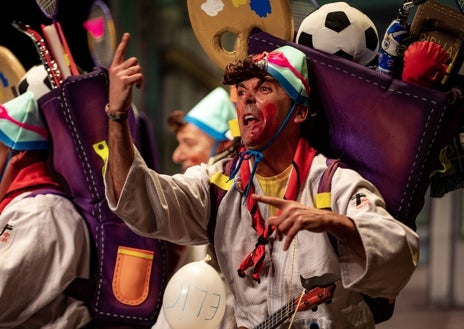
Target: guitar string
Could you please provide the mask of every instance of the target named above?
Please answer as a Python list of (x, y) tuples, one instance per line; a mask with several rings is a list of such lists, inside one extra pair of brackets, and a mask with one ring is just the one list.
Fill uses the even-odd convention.
[[(288, 285), (288, 300), (285, 306), (278, 310), (277, 313), (272, 316), (256, 327), (255, 329), (262, 328), (273, 328), (277, 323), (281, 323), (280, 319), (284, 318), (290, 318), (292, 312), (294, 317), (296, 312), (296, 308), (291, 306), (293, 306), (293, 300), (291, 297), (292, 293), (291, 292), (293, 277), (296, 250), (298, 237), (296, 236), (292, 244), (292, 258), (290, 270), (290, 281)], [(298, 304), (298, 306), (301, 301), (301, 299), (304, 294), (304, 290), (303, 293)], [(293, 319), (290, 325), (289, 329), (293, 323)]]
[(303, 289), (297, 304), (294, 309), (294, 311), (291, 319), (289, 325), (288, 329), (291, 329), (292, 325), (293, 325), (294, 319), (301, 303), (303, 297), (306, 291), (307, 290)]
[[(288, 284), (288, 300), (286, 308), (280, 310), (288, 317), (290, 317), (290, 313), (293, 312), (291, 320), (288, 329), (292, 327), (297, 310), (305, 293), (305, 289), (303, 289), (297, 304), (293, 309), (291, 309), (292, 301), (291, 294), (292, 296), (291, 289), (293, 281), (294, 264), (295, 264), (297, 244), (298, 236), (295, 236), (293, 243), (292, 250), (292, 258), (290, 270), (290, 281)], [(234, 313), (229, 323), (228, 329), (232, 329), (234, 323), (235, 317), (235, 313)], [(272, 328), (273, 323), (271, 323)], [(275, 320), (270, 320), (273, 321)]]
[(229, 321), (229, 324), (228, 329), (232, 329), (235, 322), (235, 313), (234, 313)]
[[(292, 302), (292, 291), (293, 279), (294, 267), (296, 256), (297, 243), (298, 239), (298, 235), (297, 234), (294, 238), (292, 249), (292, 257), (290, 273), (290, 280), (288, 286), (288, 295), (287, 310), (287, 314), (290, 318), (290, 306)], [(294, 320), (292, 320), (289, 325), (288, 329), (290, 329), (292, 325), (293, 321)], [(294, 318), (296, 312), (296, 308), (294, 308), (294, 314), (292, 318)]]

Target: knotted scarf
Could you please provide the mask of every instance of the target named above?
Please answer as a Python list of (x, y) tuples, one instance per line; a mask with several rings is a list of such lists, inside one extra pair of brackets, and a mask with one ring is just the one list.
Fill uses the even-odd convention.
[[(253, 154), (245, 151), (240, 154), (240, 160), (237, 166), (240, 173), (240, 178), (243, 186), (247, 186), (244, 196), (247, 208), (252, 217), (252, 227), (257, 231), (258, 239), (255, 248), (242, 262), (238, 270), (238, 275), (242, 278), (246, 276), (245, 271), (253, 265), (253, 279), (260, 282), (260, 272), (262, 268), (265, 252), (265, 246), (268, 242), (269, 236), (273, 233), (273, 229), (270, 225), (266, 225), (266, 221), (262, 217), (257, 202), (251, 196), (255, 190), (252, 182), (255, 166), (252, 166), (253, 172), (251, 171), (249, 162)], [(304, 138), (300, 138), (292, 164), (293, 166), (284, 196), (284, 199), (291, 200), (295, 200), (305, 180), (307, 179), (313, 158), (316, 154), (316, 150), (312, 148)]]

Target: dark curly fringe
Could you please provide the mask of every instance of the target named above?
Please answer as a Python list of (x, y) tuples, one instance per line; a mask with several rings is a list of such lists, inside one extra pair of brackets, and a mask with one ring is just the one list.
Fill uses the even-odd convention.
[(235, 85), (243, 81), (248, 80), (252, 78), (264, 79), (268, 74), (266, 68), (253, 62), (253, 55), (249, 55), (243, 59), (237, 61), (226, 66), (222, 80), (223, 85)]

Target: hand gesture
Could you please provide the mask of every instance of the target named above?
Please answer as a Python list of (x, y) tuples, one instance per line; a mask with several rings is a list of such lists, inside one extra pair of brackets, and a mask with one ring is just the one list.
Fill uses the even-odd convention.
[(274, 197), (270, 197), (261, 195), (253, 194), (252, 196), (255, 200), (275, 207), (279, 209), (277, 215), (268, 218), (268, 224), (272, 225), (276, 233), (277, 239), (282, 240), (282, 234), (286, 236), (286, 239), (284, 245), (284, 250), (288, 249), (293, 239), (300, 230), (308, 230), (314, 232), (326, 232), (328, 228), (328, 219), (331, 217), (327, 215), (334, 214), (330, 211), (309, 207), (295, 201), (287, 200)]
[(132, 101), (132, 88), (134, 84), (138, 88), (143, 84), (143, 75), (141, 71), (141, 68), (136, 57), (132, 57), (125, 60), (124, 58), (130, 37), (130, 33), (124, 33), (120, 42), (114, 54), (113, 60), (109, 70), (109, 112), (122, 114), (128, 112)]

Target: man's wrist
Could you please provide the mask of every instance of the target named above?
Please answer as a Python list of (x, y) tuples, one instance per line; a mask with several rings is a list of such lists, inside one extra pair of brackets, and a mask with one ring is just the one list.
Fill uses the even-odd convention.
[(110, 107), (108, 102), (105, 107), (105, 111), (109, 119), (113, 121), (122, 121), (128, 118), (129, 114), (128, 112), (122, 111), (112, 111), (111, 112)]

